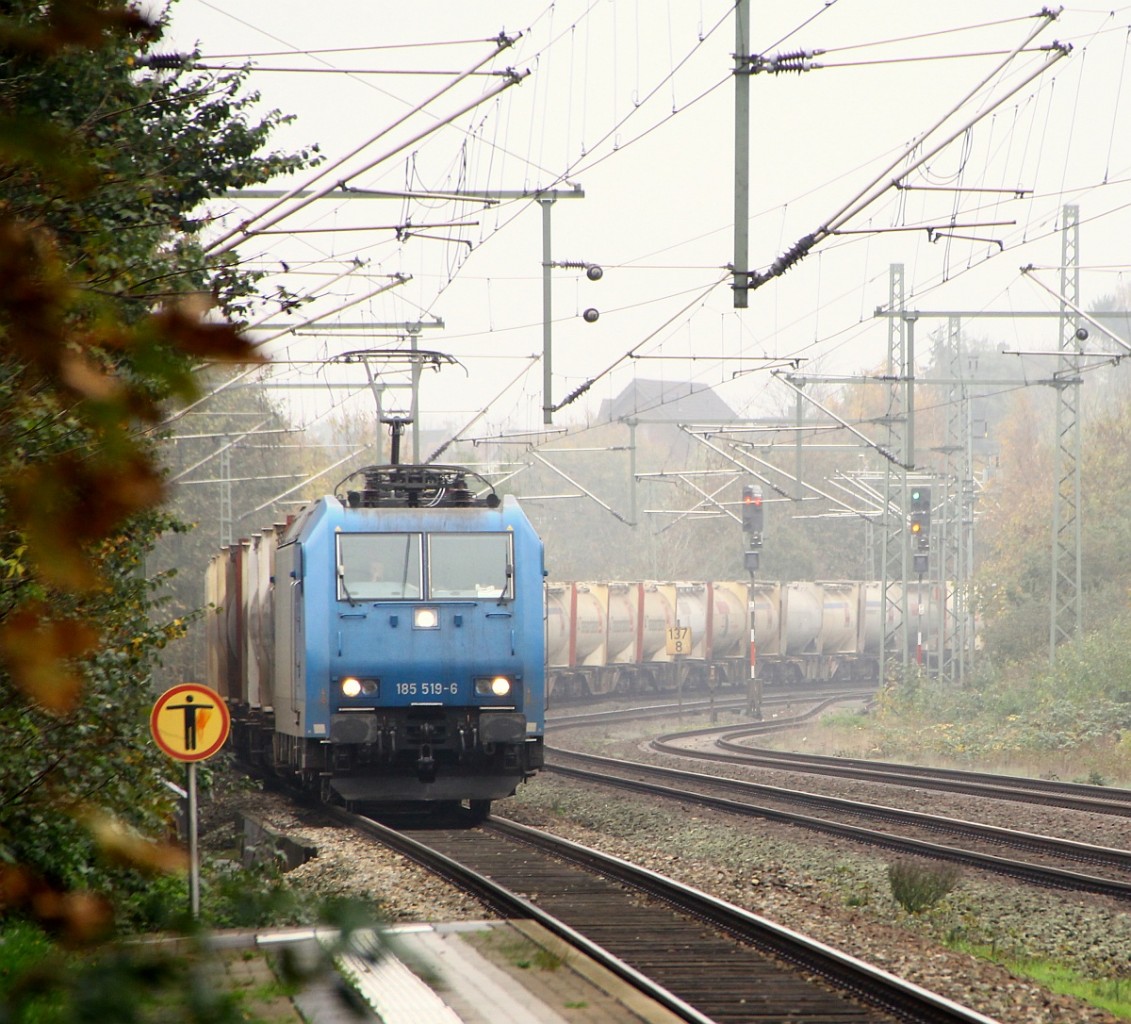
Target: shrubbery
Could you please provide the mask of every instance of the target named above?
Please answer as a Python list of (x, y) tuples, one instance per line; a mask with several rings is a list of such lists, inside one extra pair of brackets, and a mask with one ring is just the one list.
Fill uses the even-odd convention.
[(984, 669), (965, 687), (917, 674), (884, 690), (877, 719), (888, 749), (913, 744), (918, 750), (960, 759), (975, 760), (987, 754), (1038, 754), (1063, 751), (1090, 744), (1110, 745), (1113, 759), (1131, 764), (1131, 703), (1131, 662), (1126, 656), (1125, 638), (1131, 631), (1131, 617), (1125, 614), (1115, 627), (1060, 647), (1054, 668), (1043, 662), (997, 672)]
[(922, 863), (910, 860), (900, 860), (888, 866), (888, 876), (893, 897), (908, 913), (917, 914), (934, 906), (954, 889), (959, 881), (960, 873), (958, 868), (951, 864)]

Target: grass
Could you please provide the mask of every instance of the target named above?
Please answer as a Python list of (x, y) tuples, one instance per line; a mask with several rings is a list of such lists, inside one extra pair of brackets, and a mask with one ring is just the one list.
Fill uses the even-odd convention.
[(1015, 975), (1029, 980), (1055, 993), (1080, 999), (1105, 1010), (1119, 1018), (1131, 1020), (1131, 978), (1098, 978), (1084, 975), (1056, 961), (1010, 957), (989, 946), (957, 942), (951, 944), (953, 948), (999, 964)]
[(534, 969), (554, 972), (563, 966), (563, 959), (529, 939), (492, 929), (472, 937), (473, 944), (483, 949), (489, 948), (496, 956), (522, 970)]
[[(267, 957), (261, 950), (239, 950), (216, 955), (134, 948), (126, 945), (88, 950), (68, 949), (55, 945), (41, 929), (15, 918), (0, 923), (0, 1020), (14, 1024), (67, 1024), (75, 1020), (113, 1024), (126, 1019), (149, 1022), (204, 1018), (219, 1024), (273, 1024), (285, 1018), (280, 1014), (290, 1008), (285, 1019), (299, 1021), (298, 1013), (288, 1003), (300, 986), (279, 979), (267, 971), (245, 972), (248, 961)], [(234, 976), (224, 969), (225, 962), (242, 966)]]
[(925, 741), (932, 733), (946, 730), (942, 725), (889, 719), (882, 725), (874, 716), (839, 710), (824, 715), (818, 720), (781, 733), (772, 733), (758, 738), (758, 745), (769, 748), (860, 759), (904, 761), (950, 768), (971, 769), (1027, 777), (1055, 777), (1062, 780), (1102, 785), (1131, 786), (1131, 760), (1123, 743), (1114, 744), (1109, 740), (1096, 740), (1065, 749), (1033, 751), (995, 748), (991, 742), (959, 754), (928, 746)]

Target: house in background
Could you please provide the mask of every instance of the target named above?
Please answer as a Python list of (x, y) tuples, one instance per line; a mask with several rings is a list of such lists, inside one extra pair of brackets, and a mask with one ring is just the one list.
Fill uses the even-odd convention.
[(667, 381), (636, 379), (614, 399), (602, 401), (598, 416), (599, 422), (615, 422), (633, 418), (643, 423), (709, 423), (730, 422), (737, 418), (736, 414), (710, 387), (683, 381)]

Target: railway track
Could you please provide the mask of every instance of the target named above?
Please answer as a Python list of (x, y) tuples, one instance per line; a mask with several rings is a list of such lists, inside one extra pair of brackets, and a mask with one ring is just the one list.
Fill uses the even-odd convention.
[[(652, 741), (651, 747), (658, 752), (684, 757), (816, 774), (989, 797), (1097, 813), (1131, 817), (1131, 790), (1053, 780), (998, 775), (978, 772), (755, 748), (745, 741), (767, 730), (754, 726), (722, 729), (715, 727), (665, 734)], [(715, 749), (708, 749), (696, 744), (706, 737)]]
[[(799, 715), (735, 727), (714, 725), (664, 734), (651, 741), (650, 747), (657, 752), (679, 757), (822, 775), (1001, 799), (1131, 818), (1131, 789), (997, 774), (759, 748), (749, 741), (756, 737), (802, 725), (835, 704), (871, 697), (870, 691), (812, 693), (808, 698), (783, 697), (782, 704), (799, 703), (806, 698), (817, 702)], [(660, 719), (678, 714), (704, 714), (712, 710), (711, 703), (698, 701), (680, 705), (667, 704), (559, 717), (547, 723), (547, 732), (639, 720)], [(740, 711), (741, 701), (718, 702), (713, 710)]]
[(365, 832), (478, 896), (505, 916), (532, 918), (665, 1006), (681, 1019), (698, 1024), (797, 1018), (799, 1010), (806, 1019), (832, 1024), (890, 1024), (896, 1020), (921, 1024), (993, 1024), (987, 1017), (734, 906), (629, 863), (526, 826), (495, 818), (476, 828), (395, 829), (339, 809), (331, 813), (341, 823)]
[[(634, 720), (668, 719), (681, 715), (700, 715), (718, 713), (743, 714), (748, 704), (746, 697), (734, 696), (703, 698), (697, 695), (689, 699), (623, 707), (612, 707), (590, 711), (579, 711), (575, 703), (548, 711), (547, 728), (563, 729)], [(875, 697), (875, 688), (856, 687), (833, 690), (827, 687), (808, 691), (763, 696), (762, 706), (765, 711), (818, 701), (819, 706), (798, 717), (778, 718), (771, 722), (761, 722), (750, 727), (765, 732), (790, 728), (833, 704), (848, 701), (864, 701)]]
[[(1098, 894), (1131, 901), (1131, 851), (1082, 843), (958, 819), (795, 790), (582, 753), (550, 749), (546, 770), (590, 783), (642, 793), (687, 804), (694, 803), (730, 813), (772, 820), (900, 852), (950, 861), (1057, 889)], [(1002, 848), (1028, 855), (1026, 859), (1001, 856)], [(885, 828), (866, 827), (861, 821), (881, 822)], [(889, 830), (893, 825), (901, 830), (898, 835)], [(1085, 872), (1077, 869), (1082, 863), (1090, 868)]]

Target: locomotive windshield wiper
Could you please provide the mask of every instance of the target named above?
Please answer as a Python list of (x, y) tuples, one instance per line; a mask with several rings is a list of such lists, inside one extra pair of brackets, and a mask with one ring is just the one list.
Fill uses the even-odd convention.
[(357, 603), (351, 594), (346, 583), (345, 568), (340, 562), (337, 566), (337, 571), (341, 586), (342, 591), (351, 607), (355, 607)]
[(505, 577), (504, 582), (500, 589), (499, 599), (496, 605), (501, 606), (506, 603), (509, 586), (513, 576), (513, 566), (508, 562), (505, 567)]

